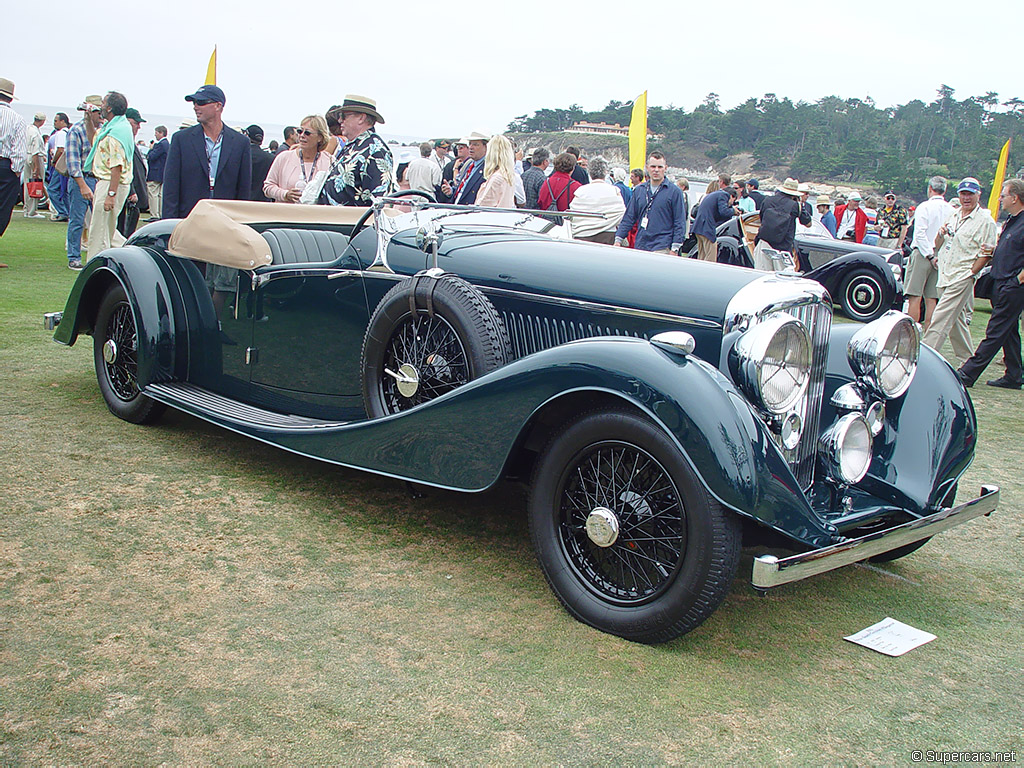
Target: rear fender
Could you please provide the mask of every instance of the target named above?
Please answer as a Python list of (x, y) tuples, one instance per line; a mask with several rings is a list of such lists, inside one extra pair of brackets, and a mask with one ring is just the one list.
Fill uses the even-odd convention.
[(62, 319), (53, 337), (58, 343), (73, 345), (80, 333), (93, 334), (99, 305), (110, 287), (118, 283), (123, 287), (133, 308), (138, 332), (138, 376), (140, 386), (174, 377), (175, 366), (175, 320), (171, 295), (176, 289), (153, 254), (134, 245), (105, 251), (98, 256), (90, 259), (76, 281), (68, 298)]

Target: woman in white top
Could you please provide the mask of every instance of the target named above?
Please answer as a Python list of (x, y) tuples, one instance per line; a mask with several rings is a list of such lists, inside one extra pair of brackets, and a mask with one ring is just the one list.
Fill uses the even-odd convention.
[(484, 181), (476, 200), (476, 205), (492, 207), (515, 208), (514, 195), (514, 152), (511, 142), (504, 136), (499, 134), (491, 137), (487, 147), (484, 166)]
[(311, 115), (303, 119), (297, 132), (298, 138), (298, 146), (292, 150), (281, 152), (275, 157), (264, 183), (264, 193), (276, 202), (297, 203), (305, 187), (316, 178), (317, 173), (330, 170), (331, 158), (324, 150), (328, 145), (330, 137), (325, 119), (318, 115)]

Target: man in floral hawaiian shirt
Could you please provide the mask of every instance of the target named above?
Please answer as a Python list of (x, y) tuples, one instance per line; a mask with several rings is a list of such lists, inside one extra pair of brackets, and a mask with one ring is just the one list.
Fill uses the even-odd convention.
[(391, 193), (396, 188), (392, 152), (375, 131), (375, 124), (385, 122), (376, 109), (376, 102), (368, 98), (351, 94), (346, 96), (341, 108), (341, 127), (346, 144), (333, 164), (324, 185), (318, 203), (323, 204), (353, 206), (370, 206), (374, 197), (380, 197)]
[(876, 222), (876, 227), (879, 232), (879, 246), (887, 248), (901, 249), (909, 227), (909, 218), (907, 210), (896, 202), (896, 196), (894, 191), (888, 191), (885, 196), (885, 206), (878, 211)]

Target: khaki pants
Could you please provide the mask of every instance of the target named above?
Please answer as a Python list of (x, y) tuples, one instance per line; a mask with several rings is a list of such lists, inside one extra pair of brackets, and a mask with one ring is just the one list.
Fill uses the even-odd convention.
[(717, 262), (717, 241), (713, 241), (699, 234), (696, 235), (698, 243), (698, 259), (713, 262)]
[(116, 229), (117, 219), (130, 193), (130, 184), (120, 184), (117, 189), (117, 193), (112, 210), (108, 211), (104, 210), (104, 203), (108, 199), (109, 179), (98, 179), (94, 193), (93, 210), (88, 241), (88, 258), (92, 258), (108, 248), (124, 245), (125, 239)]
[(161, 218), (162, 206), (162, 183), (156, 182), (147, 182), (147, 188), (149, 200), (149, 212), (151, 217), (157, 218)]
[(969, 277), (940, 289), (940, 297), (933, 314), (931, 323), (921, 340), (939, 352), (948, 337), (956, 356), (961, 364), (972, 356), (973, 349), (964, 311), (965, 307), (973, 304), (974, 277)]

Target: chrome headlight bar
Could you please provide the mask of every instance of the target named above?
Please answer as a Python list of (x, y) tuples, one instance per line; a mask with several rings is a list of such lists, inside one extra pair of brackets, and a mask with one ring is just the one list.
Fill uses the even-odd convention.
[(755, 325), (741, 335), (730, 352), (729, 361), (734, 379), (751, 401), (770, 413), (778, 415), (788, 412), (800, 399), (807, 389), (811, 368), (811, 346), (809, 334), (805, 326), (789, 314), (781, 313)]
[(891, 309), (878, 319), (866, 325), (851, 338), (847, 350), (848, 359), (852, 369), (861, 381), (875, 393), (887, 399), (899, 398), (907, 391), (915, 374), (920, 354), (920, 333), (916, 324), (909, 316)]

